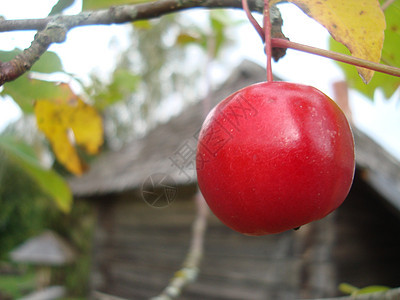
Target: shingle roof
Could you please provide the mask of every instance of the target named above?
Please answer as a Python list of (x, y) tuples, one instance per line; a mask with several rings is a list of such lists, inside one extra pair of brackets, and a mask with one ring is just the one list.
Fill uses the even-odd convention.
[[(158, 173), (165, 174), (177, 184), (193, 183), (195, 179), (194, 169), (190, 170), (190, 162), (194, 163), (194, 157), (190, 157), (191, 161), (182, 161), (180, 166), (178, 159), (188, 160), (189, 150), (193, 149), (194, 154), (196, 141), (195, 136), (200, 129), (204, 118), (202, 101), (186, 108), (182, 113), (163, 124), (158, 125), (145, 136), (127, 145), (118, 151), (105, 153), (99, 156), (85, 175), (69, 179), (70, 186), (75, 196), (84, 197), (120, 192), (140, 187), (149, 176)], [(210, 96), (212, 106), (232, 93), (243, 87), (265, 79), (265, 70), (258, 65), (249, 61), (243, 61), (236, 69), (224, 84), (214, 92)], [(186, 151), (186, 156), (182, 157), (180, 151)], [(184, 162), (186, 170), (181, 168)]]
[[(172, 180), (174, 184), (181, 185), (195, 183), (194, 155), (196, 147), (196, 134), (200, 129), (204, 118), (203, 105), (200, 101), (188, 107), (181, 113), (167, 122), (159, 125), (142, 138), (127, 145), (118, 151), (104, 153), (92, 164), (89, 172), (82, 176), (69, 179), (70, 186), (75, 196), (80, 197), (85, 197), (115, 193), (133, 189), (140, 188), (147, 179), (155, 174), (167, 175), (165, 180)], [(368, 136), (353, 126), (353, 131), (356, 144), (356, 154), (357, 166), (364, 170), (364, 179), (396, 208), (400, 212), (400, 162), (392, 156)], [(232, 93), (245, 86), (265, 80), (265, 69), (249, 61), (244, 61), (236, 69), (224, 84), (210, 95), (212, 107)]]

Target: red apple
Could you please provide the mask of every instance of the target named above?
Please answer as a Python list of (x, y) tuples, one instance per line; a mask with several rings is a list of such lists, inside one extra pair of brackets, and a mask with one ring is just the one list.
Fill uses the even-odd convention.
[(355, 165), (354, 142), (352, 132), (346, 117), (336, 103), (320, 91), (312, 87), (298, 84), (282, 82), (263, 82), (246, 87), (231, 95), (217, 105), (208, 115), (200, 132), (196, 159), (198, 184), (202, 193), (210, 208), (223, 223), (235, 230), (248, 235), (264, 235), (285, 231), (325, 217), (339, 206), (347, 196), (353, 180)]

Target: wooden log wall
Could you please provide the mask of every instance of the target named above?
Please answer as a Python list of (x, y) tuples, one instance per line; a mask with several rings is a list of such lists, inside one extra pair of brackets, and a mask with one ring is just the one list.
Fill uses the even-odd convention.
[[(231, 230), (214, 217), (210, 217), (206, 235), (204, 255), (199, 278), (186, 289), (180, 299), (191, 300), (217, 299), (222, 300), (308, 299), (330, 297), (341, 295), (337, 288), (339, 283), (347, 282), (360, 287), (373, 284), (381, 284), (393, 287), (400, 286), (400, 221), (387, 210), (377, 196), (357, 179), (349, 197), (338, 211), (324, 219), (304, 226), (299, 231), (290, 231), (280, 234), (261, 237), (251, 237), (242, 235)], [(189, 197), (176, 199), (169, 207), (162, 209), (155, 209), (148, 206), (136, 194), (126, 194), (115, 197), (95, 201), (99, 221), (95, 238), (92, 285), (92, 290), (128, 299), (148, 299), (160, 293), (167, 284), (175, 271), (179, 269), (188, 249), (195, 206)]]

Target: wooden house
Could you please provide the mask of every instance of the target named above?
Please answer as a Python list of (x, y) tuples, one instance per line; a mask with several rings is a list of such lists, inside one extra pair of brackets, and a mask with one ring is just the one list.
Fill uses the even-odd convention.
[[(299, 230), (269, 236), (255, 237), (245, 236), (230, 230), (210, 213), (204, 245), (204, 251), (198, 278), (186, 287), (179, 299), (241, 299), (310, 299), (339, 296), (338, 283), (345, 282), (361, 287), (378, 284), (393, 287), (400, 286), (400, 218), (396, 215), (400, 210), (400, 164), (363, 133), (353, 128), (357, 145), (357, 170), (354, 184), (348, 198), (338, 210), (322, 220), (304, 226)], [(79, 178), (73, 178), (69, 182), (77, 201), (90, 201), (97, 213), (97, 223), (94, 239), (91, 285), (93, 299), (99, 293), (126, 299), (148, 299), (159, 294), (182, 264), (188, 250), (191, 236), (191, 228), (196, 208), (193, 200), (197, 192), (194, 164), (196, 137), (203, 121), (203, 108), (200, 102), (186, 108), (181, 114), (156, 127), (145, 136), (115, 152), (104, 153), (93, 164), (87, 174)], [(214, 104), (240, 88), (265, 79), (264, 69), (250, 62), (243, 62), (220, 88), (210, 96)]]

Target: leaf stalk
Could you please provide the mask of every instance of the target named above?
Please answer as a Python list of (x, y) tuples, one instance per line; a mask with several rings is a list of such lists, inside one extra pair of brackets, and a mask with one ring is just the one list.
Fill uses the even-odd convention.
[(359, 58), (335, 52), (301, 44), (279, 38), (271, 38), (272, 47), (283, 48), (287, 48), (313, 54), (338, 61), (356, 66), (365, 68), (379, 72), (398, 77), (400, 77), (400, 68), (398, 68), (382, 64)]

